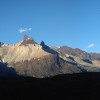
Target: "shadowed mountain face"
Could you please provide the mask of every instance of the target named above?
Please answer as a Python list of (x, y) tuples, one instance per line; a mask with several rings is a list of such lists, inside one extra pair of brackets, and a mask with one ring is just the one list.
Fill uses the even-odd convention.
[(100, 54), (90, 53), (88, 53), (77, 48), (75, 49), (65, 46), (59, 48), (57, 47), (50, 47), (48, 46), (42, 41), (40, 45), (36, 43), (33, 39), (26, 35), (25, 35), (22, 41), (13, 46), (9, 45), (1, 46), (0, 49), (0, 61), (5, 62), (7, 62), (10, 67), (11, 65), (13, 69), (14, 68), (19, 75), (29, 76), (41, 78), (45, 77), (49, 77), (54, 76), (59, 74), (74, 73), (92, 72), (100, 72)]

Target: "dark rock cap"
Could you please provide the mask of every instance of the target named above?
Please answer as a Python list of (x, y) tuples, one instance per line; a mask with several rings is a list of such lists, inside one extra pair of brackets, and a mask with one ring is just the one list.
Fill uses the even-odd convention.
[(37, 44), (34, 40), (34, 39), (26, 35), (25, 34), (22, 42), (21, 45), (32, 44)]

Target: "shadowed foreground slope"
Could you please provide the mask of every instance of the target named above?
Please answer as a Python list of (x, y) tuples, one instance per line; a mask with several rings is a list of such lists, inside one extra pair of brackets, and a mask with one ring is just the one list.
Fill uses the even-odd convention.
[(40, 79), (28, 77), (12, 78), (11, 77), (9, 78), (0, 77), (0, 97), (5, 98), (11, 99), (15, 99), (15, 98), (19, 100), (27, 99), (28, 100), (42, 100), (40, 99), (47, 100), (59, 100), (57, 99), (64, 100), (77, 99), (84, 100), (89, 99), (87, 100), (95, 99), (99, 99), (100, 95), (100, 73), (82, 73), (80, 74), (76, 74), (60, 75), (49, 78), (46, 78)]
[(0, 76), (11, 77), (18, 77), (19, 76), (15, 70), (14, 68), (10, 67), (9, 68), (7, 63), (0, 62)]

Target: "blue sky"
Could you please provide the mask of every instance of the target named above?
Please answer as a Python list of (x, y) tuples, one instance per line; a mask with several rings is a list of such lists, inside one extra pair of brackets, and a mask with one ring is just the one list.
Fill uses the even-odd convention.
[(22, 40), (23, 36), (26, 34), (32, 37), (39, 43), (43, 40), (45, 41), (47, 45), (54, 46), (59, 46), (66, 45), (75, 48), (79, 48), (85, 50), (89, 52), (96, 52), (100, 53), (100, 5), (100, 0), (0, 0), (0, 41), (11, 44), (14, 44)]

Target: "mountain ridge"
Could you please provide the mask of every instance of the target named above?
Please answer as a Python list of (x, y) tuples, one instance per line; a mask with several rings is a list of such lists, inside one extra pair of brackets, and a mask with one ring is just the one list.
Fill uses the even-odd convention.
[(92, 72), (99, 72), (100, 70), (100, 54), (88, 53), (77, 48), (75, 49), (72, 48), (67, 46), (62, 46), (57, 48), (51, 47), (46, 45), (44, 41), (42, 41), (39, 45), (38, 43), (34, 41), (34, 39), (26, 35), (25, 35), (22, 41), (12, 46), (13, 45), (1, 46), (0, 49), (0, 55), (1, 61), (7, 62), (9, 66), (13, 68), (21, 75), (36, 77), (40, 78), (45, 77), (49, 77), (61, 74), (74, 73)]

